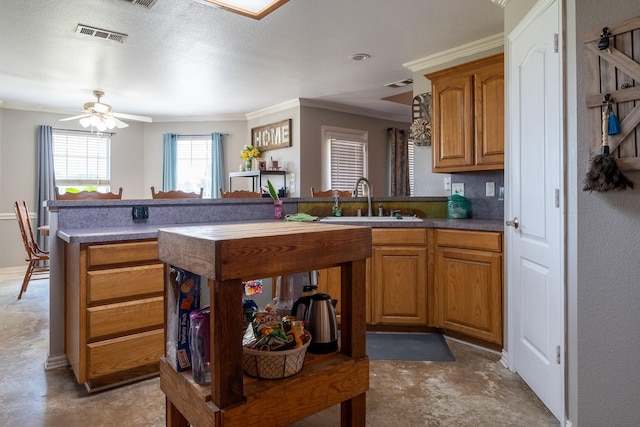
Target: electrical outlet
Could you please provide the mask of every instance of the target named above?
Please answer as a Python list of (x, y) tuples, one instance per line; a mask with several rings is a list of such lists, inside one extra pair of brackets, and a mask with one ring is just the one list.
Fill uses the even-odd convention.
[(445, 178), (444, 176), (444, 190), (449, 191), (447, 190), (451, 190), (451, 178), (450, 176), (446, 176)]
[(486, 182), (486, 197), (495, 197), (495, 182)]
[(148, 206), (133, 206), (132, 209), (132, 220), (148, 219), (149, 215), (149, 210)]
[(464, 196), (464, 183), (452, 183), (452, 194), (457, 194), (461, 196)]

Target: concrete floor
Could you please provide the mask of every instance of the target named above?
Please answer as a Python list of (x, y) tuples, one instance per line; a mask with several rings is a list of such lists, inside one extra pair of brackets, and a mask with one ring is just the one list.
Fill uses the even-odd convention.
[[(45, 371), (44, 364), (48, 349), (48, 279), (32, 280), (21, 301), (16, 300), (22, 279), (23, 269), (0, 271), (0, 426), (49, 426), (53, 427), (98, 426), (164, 426), (165, 399), (159, 387), (159, 378), (152, 378), (98, 393), (88, 394), (83, 385), (77, 384), (70, 369), (64, 368)], [(370, 361), (370, 389), (367, 395), (367, 426), (558, 426), (558, 422), (517, 375), (504, 368), (498, 361), (499, 355), (448, 339), (448, 344), (456, 358), (456, 362), (439, 362)], [(299, 422), (294, 426), (323, 427), (339, 425), (339, 407), (336, 406)], [(304, 396), (300, 396), (300, 404), (304, 404)]]

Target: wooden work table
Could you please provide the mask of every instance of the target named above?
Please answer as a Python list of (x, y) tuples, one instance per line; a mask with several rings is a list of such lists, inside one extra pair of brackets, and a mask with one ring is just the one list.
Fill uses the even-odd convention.
[[(369, 363), (365, 346), (365, 259), (371, 256), (371, 229), (366, 227), (326, 224), (275, 221), (268, 222), (159, 229), (158, 235), (158, 253), (161, 261), (200, 275), (207, 279), (210, 290), (211, 322), (211, 386), (202, 386), (193, 382), (190, 372), (178, 373), (163, 359), (160, 365), (161, 388), (167, 397), (167, 425), (177, 427), (186, 425), (207, 426), (287, 425), (341, 402), (341, 426), (364, 426), (366, 409), (365, 394), (369, 386)], [(242, 323), (242, 281), (305, 271), (333, 266), (341, 266), (341, 339), (339, 352), (321, 356), (307, 354), (303, 371), (291, 377), (279, 380), (258, 380), (244, 376), (242, 368)]]

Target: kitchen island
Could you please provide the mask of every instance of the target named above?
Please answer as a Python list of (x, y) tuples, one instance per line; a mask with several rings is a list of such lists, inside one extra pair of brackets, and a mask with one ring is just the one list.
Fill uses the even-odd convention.
[[(282, 221), (160, 229), (158, 233), (158, 253), (161, 261), (198, 274), (207, 279), (210, 290), (211, 321), (211, 387), (204, 387), (194, 383), (189, 373), (178, 373), (163, 359), (161, 363), (161, 387), (167, 398), (167, 426), (202, 425), (212, 426), (287, 425), (341, 402), (341, 425), (346, 426), (364, 426), (366, 407), (365, 394), (369, 386), (369, 363), (365, 348), (365, 260), (371, 256), (371, 229), (364, 227), (308, 223), (287, 223)], [(306, 271), (334, 266), (340, 266), (342, 279), (342, 320), (339, 352), (315, 359), (309, 355), (301, 372), (283, 380), (245, 380), (242, 369), (242, 311), (242, 280)]]
[[(160, 326), (157, 307), (161, 302), (162, 276), (146, 274), (150, 271), (157, 272), (162, 263), (154, 256), (146, 254), (157, 243), (158, 229), (223, 224), (241, 224), (247, 222), (268, 224), (273, 222), (273, 206), (270, 199), (211, 199), (68, 201), (49, 201), (51, 234), (50, 239), (51, 258), (50, 301), (50, 342), (46, 368), (50, 369), (66, 366), (71, 362), (79, 382), (98, 387), (138, 378), (137, 374), (153, 373), (152, 369), (147, 370), (143, 365), (151, 366), (151, 355), (146, 353), (149, 348), (141, 343), (138, 366), (132, 366), (131, 361), (116, 360), (120, 353), (117, 343), (125, 337), (153, 341), (158, 354), (162, 354), (162, 347), (156, 342)], [(360, 223), (343, 223), (347, 225), (373, 227), (373, 234), (395, 236), (399, 228), (428, 234), (429, 249), (433, 244), (432, 234), (434, 229), (455, 229), (502, 232), (502, 221), (465, 219), (456, 220), (434, 217), (423, 217), (424, 221)], [(110, 313), (121, 319), (122, 310), (128, 313), (141, 307), (149, 310), (154, 316), (144, 316), (145, 322), (128, 325), (119, 330), (97, 330), (93, 326), (106, 323), (87, 323), (87, 319), (96, 320), (108, 319), (107, 324), (112, 324)], [(401, 201), (381, 199), (389, 208), (410, 208), (417, 205), (416, 211), (434, 214), (442, 210), (443, 198), (406, 198)], [(318, 199), (294, 199), (284, 198), (285, 213), (304, 212), (307, 208), (330, 211), (333, 201)], [(107, 294), (98, 299), (89, 299), (89, 284), (104, 284), (104, 290), (116, 290), (110, 283), (120, 283), (122, 289), (141, 289), (128, 295)], [(108, 253), (118, 248), (117, 254), (131, 253), (132, 257), (125, 260), (107, 255), (106, 262), (81, 256), (92, 251)], [(142, 221), (131, 219), (132, 206), (149, 206), (149, 218)], [(97, 370), (91, 371), (91, 365), (98, 354), (109, 356)], [(410, 312), (405, 322), (423, 321), (424, 317), (415, 317)], [(127, 252), (125, 248), (136, 247), (136, 243), (142, 243), (145, 251), (136, 250)], [(367, 202), (365, 198), (353, 198), (351, 210), (359, 203)], [(328, 268), (335, 273), (336, 281), (340, 282), (339, 268)], [(425, 270), (429, 281), (434, 271), (429, 265)], [(140, 278), (150, 281), (144, 290)], [(126, 375), (117, 371), (129, 365)], [(430, 297), (424, 304), (432, 304), (435, 300)], [(103, 349), (114, 349), (104, 353), (95, 353)], [(374, 301), (368, 297), (367, 308)], [(386, 317), (382, 321), (388, 323), (390, 318)], [(428, 286), (428, 292), (432, 293), (432, 286)], [(429, 306), (428, 313), (435, 312)], [(339, 288), (334, 294), (340, 295)], [(386, 307), (393, 310), (398, 307)]]

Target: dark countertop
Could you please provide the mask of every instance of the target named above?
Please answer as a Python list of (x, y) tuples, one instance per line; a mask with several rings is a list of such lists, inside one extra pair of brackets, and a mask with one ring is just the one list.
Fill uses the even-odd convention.
[[(158, 230), (162, 228), (185, 227), (195, 227), (209, 225), (247, 222), (249, 221), (226, 221), (222, 222), (189, 224), (144, 224), (129, 226), (102, 227), (75, 229), (59, 229), (56, 236), (67, 243), (92, 243), (149, 239), (154, 239), (158, 237)], [(333, 222), (331, 224), (338, 224), (368, 226), (378, 228), (421, 228), (442, 228), (483, 231), (504, 231), (504, 225), (502, 221), (494, 220), (464, 219), (428, 218), (420, 222), (405, 222), (399, 221), (395, 222), (360, 222), (356, 223), (347, 221)], [(264, 222), (274, 222), (271, 220), (264, 220)]]

